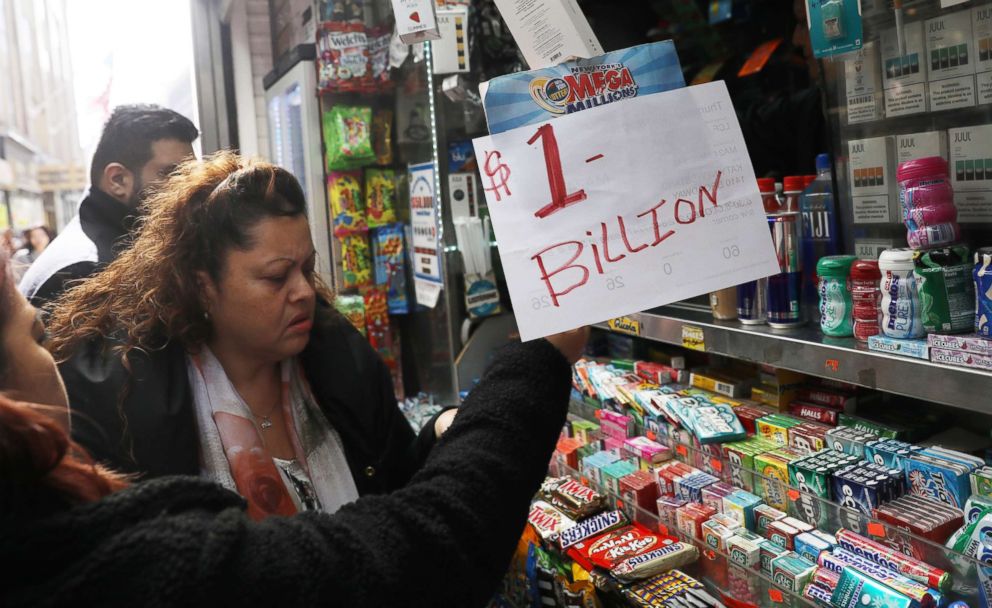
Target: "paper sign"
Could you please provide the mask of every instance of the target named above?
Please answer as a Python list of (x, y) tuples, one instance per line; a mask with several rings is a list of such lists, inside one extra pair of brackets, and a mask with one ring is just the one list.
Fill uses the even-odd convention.
[(482, 183), (492, 218), (520, 334), (525, 341), (622, 316), (778, 273), (778, 268), (750, 159), (726, 86), (722, 81), (629, 100), (473, 141), (482, 171)]
[(673, 41), (662, 41), (609, 52), (599, 56), (562, 63), (551, 67), (504, 75), (481, 84), (480, 89), (490, 133), (495, 134), (522, 126), (541, 123), (549, 119), (590, 109), (635, 97), (662, 92), (685, 86), (684, 77)]
[(439, 39), (440, 35), (435, 12), (435, 6), (433, 0), (391, 0), (398, 34), (401, 41), (406, 44), (414, 44), (420, 42)]
[(412, 257), (413, 268), (416, 279), (437, 283), (442, 283), (435, 198), (434, 165), (430, 163), (409, 166), (410, 199), (413, 252)]
[(547, 67), (575, 57), (589, 57), (603, 53), (603, 49), (583, 13), (575, 0), (495, 0), (496, 6), (507, 25), (524, 58), (531, 69)]

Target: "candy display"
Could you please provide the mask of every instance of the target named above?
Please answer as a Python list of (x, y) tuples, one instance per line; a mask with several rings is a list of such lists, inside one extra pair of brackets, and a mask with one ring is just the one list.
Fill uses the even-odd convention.
[(322, 124), (326, 154), (326, 167), (328, 172), (359, 167), (375, 160), (375, 153), (372, 146), (372, 111), (370, 107), (337, 105), (322, 113)]
[(343, 171), (341, 172), (331, 172), (328, 176), (328, 197), (331, 205), (334, 235), (340, 238), (348, 235), (366, 232), (368, 228), (366, 217), (365, 202), (362, 195), (361, 173), (356, 171)]
[[(656, 605), (634, 593), (646, 581), (683, 569), (697, 578), (717, 602), (771, 597), (773, 602), (793, 605), (800, 596), (818, 605), (836, 608), (852, 591), (917, 608), (947, 606), (954, 597), (971, 597), (966, 560), (992, 560), (992, 544), (985, 548), (985, 526), (992, 531), (992, 470), (980, 459), (946, 447), (917, 445), (907, 440), (920, 434), (908, 421), (919, 415), (910, 410), (902, 415), (887, 413), (875, 400), (848, 387), (781, 377), (781, 382), (799, 382), (793, 394), (834, 413), (834, 426), (785, 415), (749, 402), (727, 399), (698, 387), (673, 383), (670, 375), (644, 362), (617, 359), (609, 362), (579, 361), (573, 381), (584, 407), (598, 406), (566, 424), (554, 458), (566, 476), (548, 480), (538, 499), (577, 523), (558, 534), (554, 548), (590, 572), (597, 593), (616, 602), (617, 594), (632, 605)], [(725, 405), (745, 431), (745, 439), (702, 444), (698, 410), (714, 403)], [(554, 495), (560, 489), (586, 499), (565, 503)], [(923, 425), (945, 425), (940, 416), (924, 415)], [(770, 387), (780, 380), (770, 371), (762, 370)], [(955, 556), (940, 553), (943, 543)], [(650, 378), (664, 379), (665, 385), (648, 382)], [(749, 478), (752, 491), (741, 489)]]
[(404, 230), (402, 224), (391, 224), (372, 230), (375, 284), (387, 286), (387, 300), (389, 314), (406, 314), (410, 307), (407, 285), (405, 247), (404, 249)]
[(364, 336), (366, 334), (366, 329), (365, 308), (364, 299), (359, 295), (340, 295), (334, 300), (336, 309)]
[(373, 114), (372, 129), (372, 141), (375, 158), (375, 162), (380, 165), (388, 165), (392, 164), (394, 160), (393, 145), (393, 121), (394, 115), (391, 110), (378, 110)]
[(396, 221), (395, 207), (396, 203), (395, 199), (396, 195), (395, 172), (390, 169), (369, 168), (365, 170), (365, 210), (367, 218), (367, 224), (369, 228), (378, 228)]
[(357, 22), (328, 21), (321, 24), (317, 39), (318, 85), (322, 92), (352, 92), (367, 89), (369, 85), (369, 46), (364, 24)]
[(372, 281), (372, 268), (370, 251), (366, 234), (344, 236), (341, 240), (343, 283), (345, 288), (355, 288), (369, 286)]

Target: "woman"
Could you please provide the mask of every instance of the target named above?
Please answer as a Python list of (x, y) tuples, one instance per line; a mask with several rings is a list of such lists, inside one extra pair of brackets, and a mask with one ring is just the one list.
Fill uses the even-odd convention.
[(315, 509), (332, 512), (363, 494), (387, 492), (403, 486), (420, 465), (453, 410), (427, 425), (417, 440), (396, 405), (388, 369), (359, 333), (329, 306), (332, 297), (314, 273), (315, 258), (302, 189), (290, 173), (271, 164), (244, 160), (231, 153), (184, 164), (148, 201), (134, 244), (101, 272), (53, 303), (51, 318), (52, 347), (66, 382), (74, 415), (73, 436), (99, 461), (122, 471), (148, 475), (201, 474), (243, 494), (254, 517)]
[(24, 230), (24, 248), (16, 252), (13, 258), (14, 275), (15, 281), (19, 281), (24, 272), (41, 254), (48, 246), (54, 237), (50, 229), (42, 225)]
[(352, 607), (424, 606), (469, 608), (483, 605), (498, 584), (524, 525), (528, 504), (543, 477), (566, 411), (570, 384), (569, 363), (582, 354), (586, 333), (574, 332), (507, 348), (462, 405), (458, 416), (408, 485), (388, 495), (363, 497), (330, 515), (319, 511), (253, 521), (239, 496), (209, 481), (187, 477), (166, 477), (129, 485), (126, 479), (91, 463), (84, 450), (70, 442), (64, 430), (67, 398), (51, 355), (40, 345), (46, 337), (37, 313), (12, 286), (4, 255), (0, 252), (0, 564), (0, 606), (307, 606), (330, 605)]

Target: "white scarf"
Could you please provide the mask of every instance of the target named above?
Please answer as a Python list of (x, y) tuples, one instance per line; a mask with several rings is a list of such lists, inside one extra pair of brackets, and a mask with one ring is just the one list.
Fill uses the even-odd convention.
[[(308, 474), (324, 511), (334, 513), (343, 505), (358, 499), (358, 493), (343, 451), (340, 438), (315, 402), (295, 358), (281, 362), (282, 395), (288, 395), (288, 402), (274, 412), (273, 416), (289, 412), (293, 425), (285, 425), (290, 432), (298, 463)], [(221, 364), (208, 348), (204, 347), (198, 356), (187, 356), (187, 369), (196, 412), (203, 475), (231, 490), (238, 491), (229, 457), (238, 452), (225, 445), (218, 427), (218, 420), (235, 421), (242, 432), (250, 425), (257, 439), (252, 451), (260, 450), (263, 462), (271, 462), (271, 455), (266, 451), (250, 410), (230, 381)], [(249, 500), (251, 512), (252, 497), (245, 496)], [(224, 417), (225, 413), (236, 418)]]

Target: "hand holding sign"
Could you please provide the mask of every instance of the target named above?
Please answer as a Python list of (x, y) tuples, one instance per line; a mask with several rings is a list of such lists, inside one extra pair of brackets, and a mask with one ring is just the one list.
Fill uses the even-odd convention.
[(477, 157), (483, 160), (483, 182), (522, 338), (531, 339), (665, 304), (776, 273), (778, 269), (746, 147), (724, 84), (719, 82), (634, 99), (475, 140)]

